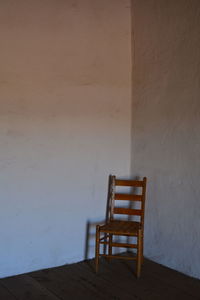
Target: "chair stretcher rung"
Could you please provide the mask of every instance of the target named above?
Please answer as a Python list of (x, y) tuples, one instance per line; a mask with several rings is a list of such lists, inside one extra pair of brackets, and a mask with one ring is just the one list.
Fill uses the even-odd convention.
[(109, 245), (113, 247), (129, 248), (135, 248), (133, 249), (137, 248), (137, 245), (135, 244), (119, 243), (111, 243), (109, 244), (109, 242), (100, 242), (100, 244), (102, 244)]
[(122, 259), (131, 260), (135, 260), (138, 258), (133, 256), (132, 257), (128, 256), (113, 255), (99, 254), (99, 256), (104, 257), (111, 258)]
[(135, 233), (131, 232), (130, 233), (128, 232), (122, 232), (124, 231), (119, 232), (115, 232), (112, 230), (106, 230), (101, 232), (102, 234), (102, 232), (109, 233), (114, 235), (125, 236), (136, 236), (137, 237), (138, 236), (138, 232), (133, 232)]

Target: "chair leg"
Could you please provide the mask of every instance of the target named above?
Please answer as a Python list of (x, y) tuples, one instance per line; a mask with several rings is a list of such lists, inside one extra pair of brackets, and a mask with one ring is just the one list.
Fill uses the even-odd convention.
[[(107, 253), (107, 244), (104, 244), (103, 247), (103, 254), (106, 255)], [(104, 241), (107, 241), (107, 237), (106, 239), (107, 234), (105, 232), (104, 235)]]
[(142, 233), (141, 244), (141, 249), (142, 247), (141, 252), (141, 257), (142, 255), (141, 259), (141, 262), (143, 265), (144, 261), (144, 238)]
[(142, 232), (140, 228), (138, 232), (137, 243), (137, 269), (136, 274), (137, 278), (139, 278), (141, 274), (141, 270), (142, 258)]
[(98, 224), (96, 227), (96, 247), (95, 251), (96, 249), (95, 254), (95, 263), (96, 273), (98, 272), (99, 260), (99, 245), (100, 233), (100, 229), (99, 231), (100, 226)]
[[(113, 239), (113, 235), (111, 234), (109, 234), (109, 249), (107, 250), (109, 250), (108, 254), (111, 255), (112, 255), (112, 246), (111, 246)], [(110, 261), (110, 258), (109, 259)]]

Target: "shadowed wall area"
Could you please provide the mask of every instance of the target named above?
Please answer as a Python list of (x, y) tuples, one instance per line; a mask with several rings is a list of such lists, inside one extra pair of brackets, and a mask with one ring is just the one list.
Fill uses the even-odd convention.
[(130, 2), (125, 0), (101, 1), (96, 0), (20, 1), (9, 0), (0, 2), (0, 32), (1, 36), (0, 75), (0, 145), (1, 149), (0, 160), (0, 189), (1, 193), (0, 226), (1, 245), (0, 250), (0, 273), (1, 277), (43, 268), (50, 267), (81, 260), (84, 256), (85, 228), (88, 219), (104, 218), (105, 213), (108, 175), (111, 173), (129, 176), (130, 172), (131, 86), (131, 37)]
[(199, 262), (200, 246), (200, 220), (199, 216), (200, 206), (199, 196), (200, 192), (200, 133), (200, 58), (199, 54), (200, 44), (200, 2), (196, 0), (172, 0), (154, 0), (142, 1), (132, 0), (133, 55), (134, 59), (133, 66), (133, 111), (132, 134), (132, 172), (147, 176), (148, 180), (148, 196), (146, 210), (145, 245), (145, 255), (151, 259), (192, 276), (200, 278), (200, 266)]

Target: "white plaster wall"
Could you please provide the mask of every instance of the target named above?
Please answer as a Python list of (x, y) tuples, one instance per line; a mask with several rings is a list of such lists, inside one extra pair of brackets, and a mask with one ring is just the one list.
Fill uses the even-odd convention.
[(133, 33), (133, 88), (132, 159), (132, 173), (148, 177), (148, 185), (145, 232), (145, 255), (151, 259), (192, 276), (200, 278), (200, 185), (199, 181), (200, 175), (200, 57), (200, 2), (196, 0), (147, 0), (132, 0)]
[(30, 0), (8, 0), (0, 2), (0, 37), (1, 42), (0, 67), (0, 208), (0, 277), (68, 263), (83, 259), (86, 224), (87, 220), (99, 220), (105, 215), (108, 175), (112, 173), (128, 177), (130, 169), (131, 92), (131, 45), (130, 6), (128, 0), (66, 0)]

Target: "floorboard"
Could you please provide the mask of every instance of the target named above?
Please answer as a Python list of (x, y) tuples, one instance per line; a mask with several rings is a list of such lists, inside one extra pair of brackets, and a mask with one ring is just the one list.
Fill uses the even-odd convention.
[[(36, 299), (40, 300), (44, 299), (45, 300), (60, 300), (57, 297), (43, 286), (41, 285), (29, 275), (20, 275), (18, 276), (10, 277), (5, 279), (1, 279), (1, 284), (5, 287), (6, 287), (8, 291), (14, 295), (16, 299), (25, 300), (36, 300)], [(0, 298), (1, 299), (3, 300), (5, 298)]]
[(28, 274), (15, 276), (0, 280), (0, 300), (64, 300), (73, 299), (71, 300), (81, 299), (96, 300), (94, 299), (137, 300), (200, 300), (200, 280), (195, 279), (155, 263), (146, 259), (142, 269), (142, 275), (140, 279), (136, 279), (134, 274), (135, 266), (135, 262), (114, 260), (109, 261), (101, 259), (98, 275), (94, 271), (94, 261), (90, 260), (55, 268), (33, 272)]
[(16, 300), (16, 297), (9, 292), (4, 286), (0, 285), (0, 299), (5, 300)]

